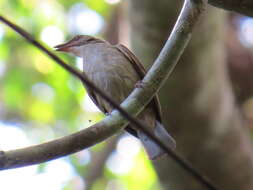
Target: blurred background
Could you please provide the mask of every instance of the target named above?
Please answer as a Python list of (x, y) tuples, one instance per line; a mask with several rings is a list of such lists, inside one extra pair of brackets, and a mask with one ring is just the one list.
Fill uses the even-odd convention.
[[(7, 150), (44, 142), (50, 140), (79, 131), (101, 120), (104, 116), (96, 107), (89, 98), (80, 82), (52, 61), (37, 49), (25, 41), (18, 35), (5, 26), (1, 24), (0, 31), (0, 150)], [(118, 189), (150, 189), (158, 186), (155, 172), (143, 151), (138, 140), (125, 133), (109, 140), (109, 142), (104, 143), (70, 156), (40, 165), (0, 172), (0, 189), (12, 190), (21, 189), (30, 189), (74, 190), (92, 189), (105, 189), (109, 190)], [(77, 34), (85, 34), (103, 37), (115, 43), (120, 39), (126, 42), (128, 38), (127, 29), (123, 32), (119, 32), (119, 9), (121, 9), (120, 0), (89, 0), (85, 1), (53, 0), (32, 0), (26, 1), (20, 0), (8, 1), (2, 0), (0, 4), (1, 14), (29, 31), (35, 38), (40, 40), (50, 48), (66, 41)], [(80, 69), (82, 68), (82, 60), (60, 54), (58, 54), (70, 64)], [(120, 25), (125, 28), (125, 21), (120, 21)], [(119, 33), (123, 34), (120, 38)]]
[[(104, 116), (90, 100), (80, 82), (52, 61), (42, 53), (4, 25), (0, 23), (0, 150), (8, 150), (44, 142), (73, 133), (87, 127), (101, 120)], [(56, 190), (119, 190), (136, 189), (141, 190), (162, 189), (159, 179), (162, 174), (158, 176), (143, 150), (138, 140), (127, 134), (120, 134), (103, 143), (70, 156), (39, 165), (0, 172), (0, 189), (10, 190), (23, 189), (30, 190), (34, 189), (39, 190), (49, 189)], [(136, 16), (140, 5), (132, 6), (133, 14), (129, 13), (128, 1), (118, 0), (28, 0), (0, 0), (0, 6), (1, 14), (25, 29), (50, 48), (63, 42), (78, 34), (84, 34), (93, 35), (104, 38), (114, 44), (120, 42), (130, 47), (130, 28), (129, 19), (136, 31), (144, 29), (135, 24), (144, 20)], [(249, 130), (253, 127), (253, 82), (252, 78), (253, 64), (252, 48), (253, 44), (253, 19), (232, 13), (226, 15), (223, 24), (227, 35), (224, 39), (224, 47), (226, 51), (226, 65), (235, 96), (236, 102)], [(76, 68), (82, 69), (82, 60), (58, 53), (63, 59)], [(135, 44), (143, 37), (132, 32), (132, 43), (138, 56), (143, 55)], [(152, 34), (154, 18), (153, 18), (145, 21), (148, 28), (143, 28)], [(153, 38), (149, 38), (150, 42), (155, 41), (164, 41), (165, 37), (159, 38), (153, 34)], [(172, 25), (175, 21), (177, 14), (170, 18)], [(143, 5), (144, 9), (152, 10), (152, 7)], [(181, 3), (175, 9), (175, 13), (178, 13)], [(153, 9), (160, 9), (155, 4)], [(177, 131), (173, 130), (176, 135)]]

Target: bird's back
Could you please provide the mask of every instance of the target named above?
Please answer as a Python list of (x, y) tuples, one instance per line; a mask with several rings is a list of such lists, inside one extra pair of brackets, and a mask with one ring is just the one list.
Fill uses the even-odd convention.
[[(104, 43), (100, 43), (98, 44), (92, 44), (88, 45), (84, 48), (83, 67), (84, 72), (91, 81), (98, 87), (114, 99), (117, 103), (121, 103), (130, 93), (133, 89), (136, 82), (140, 80), (139, 76), (131, 64), (120, 51), (117, 50), (114, 46)], [(112, 109), (110, 105), (103, 100), (98, 96), (96, 95), (97, 104), (100, 108), (100, 110), (102, 106), (108, 113)]]

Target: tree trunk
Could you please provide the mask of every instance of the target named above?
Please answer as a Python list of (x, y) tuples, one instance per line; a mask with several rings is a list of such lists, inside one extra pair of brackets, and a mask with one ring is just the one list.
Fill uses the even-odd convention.
[[(177, 141), (177, 151), (192, 163), (192, 165), (210, 178), (213, 182), (224, 190), (248, 190), (253, 189), (253, 154), (251, 141), (246, 128), (238, 110), (234, 102), (234, 96), (232, 91), (230, 82), (227, 75), (225, 45), (224, 41), (226, 33), (226, 14), (222, 11), (208, 6), (208, 10), (194, 30), (194, 36), (180, 60), (174, 72), (160, 92), (160, 98), (163, 111), (164, 124), (166, 125)], [(139, 0), (131, 0), (130, 5), (131, 38), (133, 47), (136, 54), (148, 68), (158, 54), (163, 44), (174, 24), (179, 12), (182, 2), (177, 0), (159, 0), (155, 1)], [(203, 190), (203, 187), (184, 171), (173, 161), (167, 158), (164, 158), (154, 163), (164, 189), (183, 190), (181, 189), (194, 190)]]

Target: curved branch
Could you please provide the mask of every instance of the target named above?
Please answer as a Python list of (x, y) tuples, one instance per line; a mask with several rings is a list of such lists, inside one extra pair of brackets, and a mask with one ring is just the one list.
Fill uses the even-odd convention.
[(26, 166), (45, 162), (51, 160), (74, 153), (89, 147), (98, 143), (113, 135), (123, 129), (122, 123), (120, 118), (114, 113), (100, 122), (90, 127), (73, 134), (54, 140), (41, 144), (18, 149), (14, 150), (6, 151), (0, 151), (0, 170), (8, 169)]
[[(121, 105), (121, 108), (116, 104), (100, 90), (97, 88), (90, 82), (79, 72), (67, 65), (57, 57), (32, 38), (29, 36), (24, 36), (23, 33), (28, 34), (22, 30), (18, 32), (28, 40), (45, 52), (62, 66), (80, 79), (88, 86), (92, 88), (117, 109), (112, 112), (110, 116), (105, 117), (105, 119), (92, 127), (71, 135), (43, 144), (21, 149), (4, 152), (0, 152), (0, 164), (1, 169), (4, 169), (34, 164), (43, 162), (70, 154), (93, 145), (104, 140), (110, 136), (118, 132), (131, 121), (133, 123), (150, 137), (158, 144), (182, 167), (209, 189), (218, 189), (183, 159), (175, 153), (165, 144), (158, 139), (137, 120), (130, 116), (128, 113), (135, 116), (143, 110), (143, 109), (153, 97), (170, 75), (189, 40), (191, 36), (193, 28), (204, 9), (207, 3), (206, 0), (186, 0), (177, 22), (170, 36), (156, 61), (143, 80), (143, 88), (136, 88), (130, 95)], [(6, 23), (6, 19), (0, 16), (0, 20)]]

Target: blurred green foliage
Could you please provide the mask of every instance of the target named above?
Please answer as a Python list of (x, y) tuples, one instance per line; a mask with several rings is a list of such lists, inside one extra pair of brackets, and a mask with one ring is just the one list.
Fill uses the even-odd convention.
[[(0, 27), (0, 117), (0, 121), (21, 123), (32, 142), (38, 143), (43, 141), (72, 133), (88, 126), (103, 118), (103, 114), (95, 112), (90, 112), (83, 108), (83, 102), (86, 93), (80, 82), (38, 50), (13, 31), (1, 24)], [(81, 1), (71, 0), (12, 0), (0, 0), (0, 6), (1, 14), (21, 26), (28, 31), (37, 39), (41, 39), (41, 34), (44, 28), (50, 25), (58, 27), (64, 34), (65, 40), (71, 36), (66, 19), (69, 9), (77, 3), (81, 3), (100, 14), (107, 22), (114, 7), (102, 0), (85, 0)], [(143, 153), (138, 155), (135, 161), (133, 169), (128, 173), (123, 175), (109, 174), (105, 171), (104, 177), (97, 181), (93, 188), (96, 190), (104, 189), (109, 180), (114, 179), (119, 180), (128, 189), (136, 189), (140, 190), (155, 189), (159, 189), (156, 176), (153, 169)], [(77, 175), (84, 175), (85, 171), (87, 167), (81, 163), (76, 155), (72, 155), (70, 161), (74, 168), (75, 166)], [(59, 54), (61, 57), (73, 66), (77, 65), (74, 57)], [(74, 189), (73, 183), (69, 182), (64, 189), (69, 190)], [(44, 167), (40, 167), (38, 171), (43, 172)]]

